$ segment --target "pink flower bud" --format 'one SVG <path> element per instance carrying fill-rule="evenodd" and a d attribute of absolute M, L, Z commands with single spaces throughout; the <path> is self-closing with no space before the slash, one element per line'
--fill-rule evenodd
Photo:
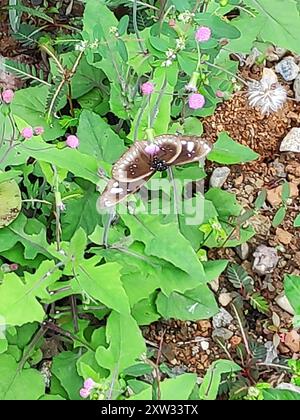
<path fill-rule="evenodd" d="M 74 149 L 75 147 L 76 149 L 79 145 L 79 140 L 77 136 L 73 135 L 69 135 L 68 137 L 67 135 L 66 144 L 67 146 Z"/>
<path fill-rule="evenodd" d="M 224 92 L 220 91 L 222 90 L 217 90 L 216 93 L 216 97 L 221 98 L 225 97 L 224 96 Z"/>
<path fill-rule="evenodd" d="M 211 37 L 211 30 L 209 27 L 203 26 L 197 29 L 195 36 L 196 41 L 200 42 L 204 42 L 208 41 Z"/>
<path fill-rule="evenodd" d="M 11 271 L 15 271 L 18 270 L 19 266 L 19 265 L 15 263 L 11 263 L 9 267 Z"/>
<path fill-rule="evenodd" d="M 156 145 L 152 143 L 152 144 L 147 145 L 145 149 L 145 152 L 150 155 L 152 156 L 158 153 L 160 149 L 159 146 Z"/>
<path fill-rule="evenodd" d="M 89 397 L 90 396 L 90 392 L 89 390 L 85 388 L 81 388 L 79 392 L 80 396 L 85 399 Z"/>
<path fill-rule="evenodd" d="M 26 139 L 28 139 L 32 138 L 34 133 L 33 134 L 33 129 L 30 127 L 25 127 L 21 132 L 22 136 Z"/>
<path fill-rule="evenodd" d="M 86 379 L 88 380 L 85 380 L 84 384 L 84 388 L 90 391 L 95 387 L 96 383 L 90 378 Z"/>
<path fill-rule="evenodd" d="M 169 27 L 174 28 L 176 25 L 176 20 L 174 19 L 170 19 L 168 23 Z"/>
<path fill-rule="evenodd" d="M 150 82 L 147 82 L 141 85 L 141 91 L 143 95 L 151 95 L 154 91 L 154 84 Z"/>
<path fill-rule="evenodd" d="M 45 131 L 43 127 L 37 127 L 35 128 L 34 129 L 34 134 L 38 136 L 38 135 L 42 135 L 44 132 Z"/>
<path fill-rule="evenodd" d="M 205 99 L 203 95 L 195 93 L 189 96 L 189 106 L 190 108 L 195 110 L 203 108 L 203 107 L 205 104 Z"/>
<path fill-rule="evenodd" d="M 5 104 L 10 104 L 12 101 L 14 97 L 14 93 L 13 90 L 9 89 L 7 89 L 2 92 L 2 98 L 3 102 L 7 103 Z"/>

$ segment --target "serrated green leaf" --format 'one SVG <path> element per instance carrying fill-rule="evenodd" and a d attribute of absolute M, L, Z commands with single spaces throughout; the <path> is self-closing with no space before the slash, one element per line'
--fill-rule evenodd
<path fill-rule="evenodd" d="M 226 132 L 220 133 L 217 141 L 214 145 L 212 152 L 208 155 L 208 159 L 215 162 L 223 164 L 234 164 L 243 163 L 255 160 L 259 157 L 259 155 L 247 147 L 234 141 Z"/>

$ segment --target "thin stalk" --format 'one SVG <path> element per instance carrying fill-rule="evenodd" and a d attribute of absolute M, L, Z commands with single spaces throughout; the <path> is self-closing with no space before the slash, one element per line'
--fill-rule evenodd
<path fill-rule="evenodd" d="M 143 55 L 144 54 L 147 52 L 144 49 L 143 43 L 142 43 L 138 27 L 137 20 L 137 0 L 134 0 L 133 3 L 133 23 L 134 31 L 138 41 L 139 47 Z"/>
<path fill-rule="evenodd" d="M 240 77 L 236 75 L 230 71 L 219 66 L 215 64 L 211 63 L 207 61 L 206 61 L 203 63 L 209 66 L 217 69 L 228 74 L 238 80 L 245 85 L 248 86 L 249 83 Z"/>

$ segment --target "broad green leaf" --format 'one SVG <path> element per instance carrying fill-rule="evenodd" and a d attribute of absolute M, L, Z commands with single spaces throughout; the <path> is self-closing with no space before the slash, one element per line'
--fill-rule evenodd
<path fill-rule="evenodd" d="M 296 218 L 294 222 L 294 227 L 298 228 L 299 226 L 300 228 L 300 213 Z"/>
<path fill-rule="evenodd" d="M 95 266 L 95 261 L 91 260 L 87 260 L 80 262 L 76 268 L 76 277 L 70 282 L 74 293 L 86 293 L 94 299 L 121 314 L 128 315 L 130 310 L 128 298 L 123 287 L 120 277 L 120 271 L 121 267 L 116 263 L 109 263 L 98 266 Z"/>
<path fill-rule="evenodd" d="M 96 209 L 96 204 L 99 197 L 99 193 L 97 193 L 94 185 L 86 181 L 78 180 L 77 182 L 82 190 L 82 197 L 75 197 L 69 200 L 65 201 L 66 211 L 61 214 L 62 236 L 64 240 L 70 240 L 73 235 L 80 227 L 84 229 L 87 234 L 91 234 L 101 220 L 101 217 Z"/>
<path fill-rule="evenodd" d="M 46 101 L 49 88 L 46 86 L 39 86 L 18 90 L 15 94 L 15 98 L 11 105 L 13 115 L 18 117 L 24 120 L 27 126 L 37 127 L 42 126 L 45 130 L 43 137 L 47 141 L 56 139 L 57 138 L 64 134 L 64 130 L 60 126 L 57 119 L 55 117 L 51 126 L 46 122 L 45 113 Z"/>
<path fill-rule="evenodd" d="M 231 216 L 239 216 L 241 212 L 242 208 L 238 203 L 235 194 L 222 190 L 219 188 L 212 188 L 205 194 L 205 198 L 213 203 L 214 207 L 217 211 L 218 215 L 221 219 L 224 219 Z"/>
<path fill-rule="evenodd" d="M 218 360 L 213 362 L 206 374 L 200 387 L 199 396 L 201 400 L 215 400 L 218 394 L 219 387 L 221 382 L 221 378 L 222 374 L 231 373 L 236 372 L 241 370 L 240 366 L 239 366 L 234 362 L 227 360 Z"/>
<path fill-rule="evenodd" d="M 300 327 L 300 276 L 294 275 L 289 275 L 289 274 L 285 276 L 284 281 L 284 285 L 285 293 L 289 301 L 295 312 L 295 316 L 294 323 L 296 328 Z"/>
<path fill-rule="evenodd" d="M 300 393 L 295 392 L 287 390 L 273 389 L 264 389 L 266 390 L 262 390 L 264 400 L 290 400 L 288 401 L 295 400 L 300 400 Z"/>
<path fill-rule="evenodd" d="M 261 38 L 265 41 L 269 41 L 273 44 L 291 50 L 296 53 L 300 53 L 300 37 L 299 32 L 295 29 L 300 26 L 300 15 L 295 0 L 286 0 L 283 5 L 282 0 L 245 0 L 244 3 L 254 9 L 258 10 L 258 16 L 254 18 L 249 15 L 244 17 L 248 22 L 248 27 L 257 27 L 257 37 Z"/>
<path fill-rule="evenodd" d="M 76 365 L 79 355 L 69 351 L 67 352 L 63 352 L 59 354 L 53 358 L 53 363 L 51 369 L 52 372 L 60 382 L 61 386 L 65 389 L 71 401 L 72 400 L 81 400 L 79 393 L 80 389 L 83 385 L 83 380 L 78 374 L 76 369 Z"/>
<path fill-rule="evenodd" d="M 38 400 L 45 392 L 45 385 L 41 373 L 34 369 L 24 369 L 18 372 L 18 366 L 14 358 L 10 355 L 6 354 L 2 354 L 0 357 L 0 400 Z"/>
<path fill-rule="evenodd" d="M 125 148 L 122 140 L 100 116 L 88 110 L 83 110 L 80 119 L 78 130 L 78 136 L 80 139 L 79 151 L 87 155 L 95 157 L 99 161 L 104 161 L 108 163 L 112 163 L 116 161 L 125 150 Z"/>
<path fill-rule="evenodd" d="M 12 224 L 5 228 L 0 230 L 0 252 L 8 250 L 14 247 L 19 241 L 25 248 L 24 255 L 26 259 L 34 259 L 39 253 L 50 258 L 53 257 L 49 250 L 49 246 L 46 239 L 46 231 L 44 225 L 36 220 L 27 220 L 23 214 L 20 214 L 19 216 Z"/>
<path fill-rule="evenodd" d="M 3 282 L 0 286 L 0 314 L 4 319 L 7 325 L 11 325 L 18 326 L 36 321 L 41 322 L 43 321 L 45 314 L 43 307 L 39 302 L 37 298 L 42 299 L 48 296 L 47 287 L 56 281 L 60 278 L 61 272 L 55 268 L 55 263 L 50 261 L 45 261 L 34 274 L 26 273 L 24 275 L 24 281 L 14 273 L 5 274 Z"/>
<path fill-rule="evenodd" d="M 109 344 L 109 348 L 99 347 L 96 352 L 96 359 L 99 365 L 110 370 L 111 375 L 115 375 L 127 368 L 135 364 L 137 360 L 146 350 L 145 343 L 140 330 L 135 320 L 128 314 L 120 314 L 114 311 L 113 311 L 109 317 L 107 322 L 106 333 L 106 337 Z"/>
<path fill-rule="evenodd" d="M 272 222 L 272 226 L 275 228 L 282 224 L 283 220 L 284 221 L 286 214 L 286 208 L 282 206 L 277 211 Z"/>
<path fill-rule="evenodd" d="M 225 270 L 227 266 L 229 261 L 227 260 L 216 260 L 212 261 L 202 262 L 205 271 L 206 281 L 210 282 L 218 278 Z"/>
<path fill-rule="evenodd" d="M 158 321 L 161 317 L 157 310 L 155 303 L 155 298 L 156 294 L 154 294 L 142 300 L 135 304 L 132 309 L 132 315 L 136 321 L 140 326 L 153 324 L 151 323 Z"/>
<path fill-rule="evenodd" d="M 7 226 L 13 222 L 17 217 L 21 209 L 21 193 L 18 185 L 15 180 L 8 180 L 0 183 L 0 228 Z"/>
<path fill-rule="evenodd" d="M 234 141 L 226 132 L 222 132 L 219 136 L 217 141 L 214 145 L 212 152 L 208 155 L 208 159 L 215 162 L 222 164 L 235 164 L 248 162 L 256 159 L 260 156 L 249 148 Z"/>
<path fill-rule="evenodd" d="M 197 378 L 196 374 L 186 373 L 187 374 L 180 375 L 175 378 L 169 379 L 164 380 L 160 385 L 161 393 L 161 400 L 182 400 L 187 401 L 189 398 L 196 384 Z"/>
<path fill-rule="evenodd" d="M 123 215 L 122 218 L 130 230 L 132 237 L 137 241 L 142 241 L 145 245 L 145 253 L 150 256 L 155 256 L 169 262 L 187 273 L 192 277 L 198 277 L 199 283 L 204 282 L 205 278 L 203 267 L 188 240 L 179 232 L 178 227 L 175 223 L 161 224 L 160 225 L 158 216 L 148 215 L 138 215 L 136 218 L 131 215 Z"/>
<path fill-rule="evenodd" d="M 79 150 L 66 147 L 60 148 L 54 145 L 49 145 L 37 137 L 26 141 L 26 143 L 22 143 L 14 149 L 25 157 L 24 163 L 30 156 L 40 161 L 47 162 L 60 168 L 66 169 L 71 172 L 76 176 L 83 178 L 90 181 L 96 185 L 99 181 L 97 173 L 99 166 L 108 167 L 107 165 L 104 165 L 95 158 L 79 152 Z"/>
<path fill-rule="evenodd" d="M 158 295 L 157 302 L 157 308 L 162 317 L 168 319 L 174 318 L 182 320 L 195 321 L 201 319 L 207 319 L 215 315 L 218 311 L 218 307 L 215 301 L 213 293 L 210 290 L 206 285 L 200 285 L 196 289 L 188 291 L 183 295 L 175 292 L 168 297 L 161 293 Z"/>

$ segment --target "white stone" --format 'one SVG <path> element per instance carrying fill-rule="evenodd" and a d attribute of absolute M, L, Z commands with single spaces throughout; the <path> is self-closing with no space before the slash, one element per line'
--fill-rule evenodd
<path fill-rule="evenodd" d="M 230 169 L 227 167 L 219 167 L 215 169 L 214 170 L 211 176 L 209 184 L 210 184 L 210 187 L 215 188 L 220 188 L 223 186 L 227 179 L 230 173 Z"/>
<path fill-rule="evenodd" d="M 293 88 L 295 95 L 295 97 L 296 101 L 300 102 L 300 75 L 299 73 L 294 82 Z"/>
<path fill-rule="evenodd" d="M 232 297 L 230 293 L 221 293 L 218 300 L 219 300 L 219 303 L 224 307 L 228 306 L 231 302 L 232 301 Z"/>
<path fill-rule="evenodd" d="M 295 127 L 291 129 L 291 130 L 286 136 L 283 140 L 280 146 L 280 151 L 283 152 L 293 152 L 300 153 L 300 129 L 299 127 Z"/>
<path fill-rule="evenodd" d="M 219 278 L 217 278 L 215 279 L 209 283 L 210 286 L 213 291 L 216 292 L 219 290 Z"/>
<path fill-rule="evenodd" d="M 291 81 L 295 80 L 300 70 L 299 66 L 296 63 L 293 57 L 286 57 L 278 63 L 275 67 L 275 72 L 280 73 L 283 78 L 287 81 Z"/>
<path fill-rule="evenodd" d="M 249 245 L 247 243 L 243 243 L 235 248 L 236 252 L 238 255 L 242 260 L 246 260 L 249 254 L 250 248 L 249 250 Z"/>
<path fill-rule="evenodd" d="M 230 313 L 223 308 L 221 308 L 218 314 L 216 314 L 213 318 L 213 327 L 215 328 L 219 328 L 228 326 L 233 320 L 233 318 Z"/>
<path fill-rule="evenodd" d="M 275 300 L 278 306 L 291 315 L 295 315 L 295 313 L 293 307 L 292 307 L 284 293 L 281 293 Z"/>
<path fill-rule="evenodd" d="M 202 341 L 201 340 L 200 345 L 203 351 L 207 351 L 209 348 L 209 342 L 207 341 Z"/>

